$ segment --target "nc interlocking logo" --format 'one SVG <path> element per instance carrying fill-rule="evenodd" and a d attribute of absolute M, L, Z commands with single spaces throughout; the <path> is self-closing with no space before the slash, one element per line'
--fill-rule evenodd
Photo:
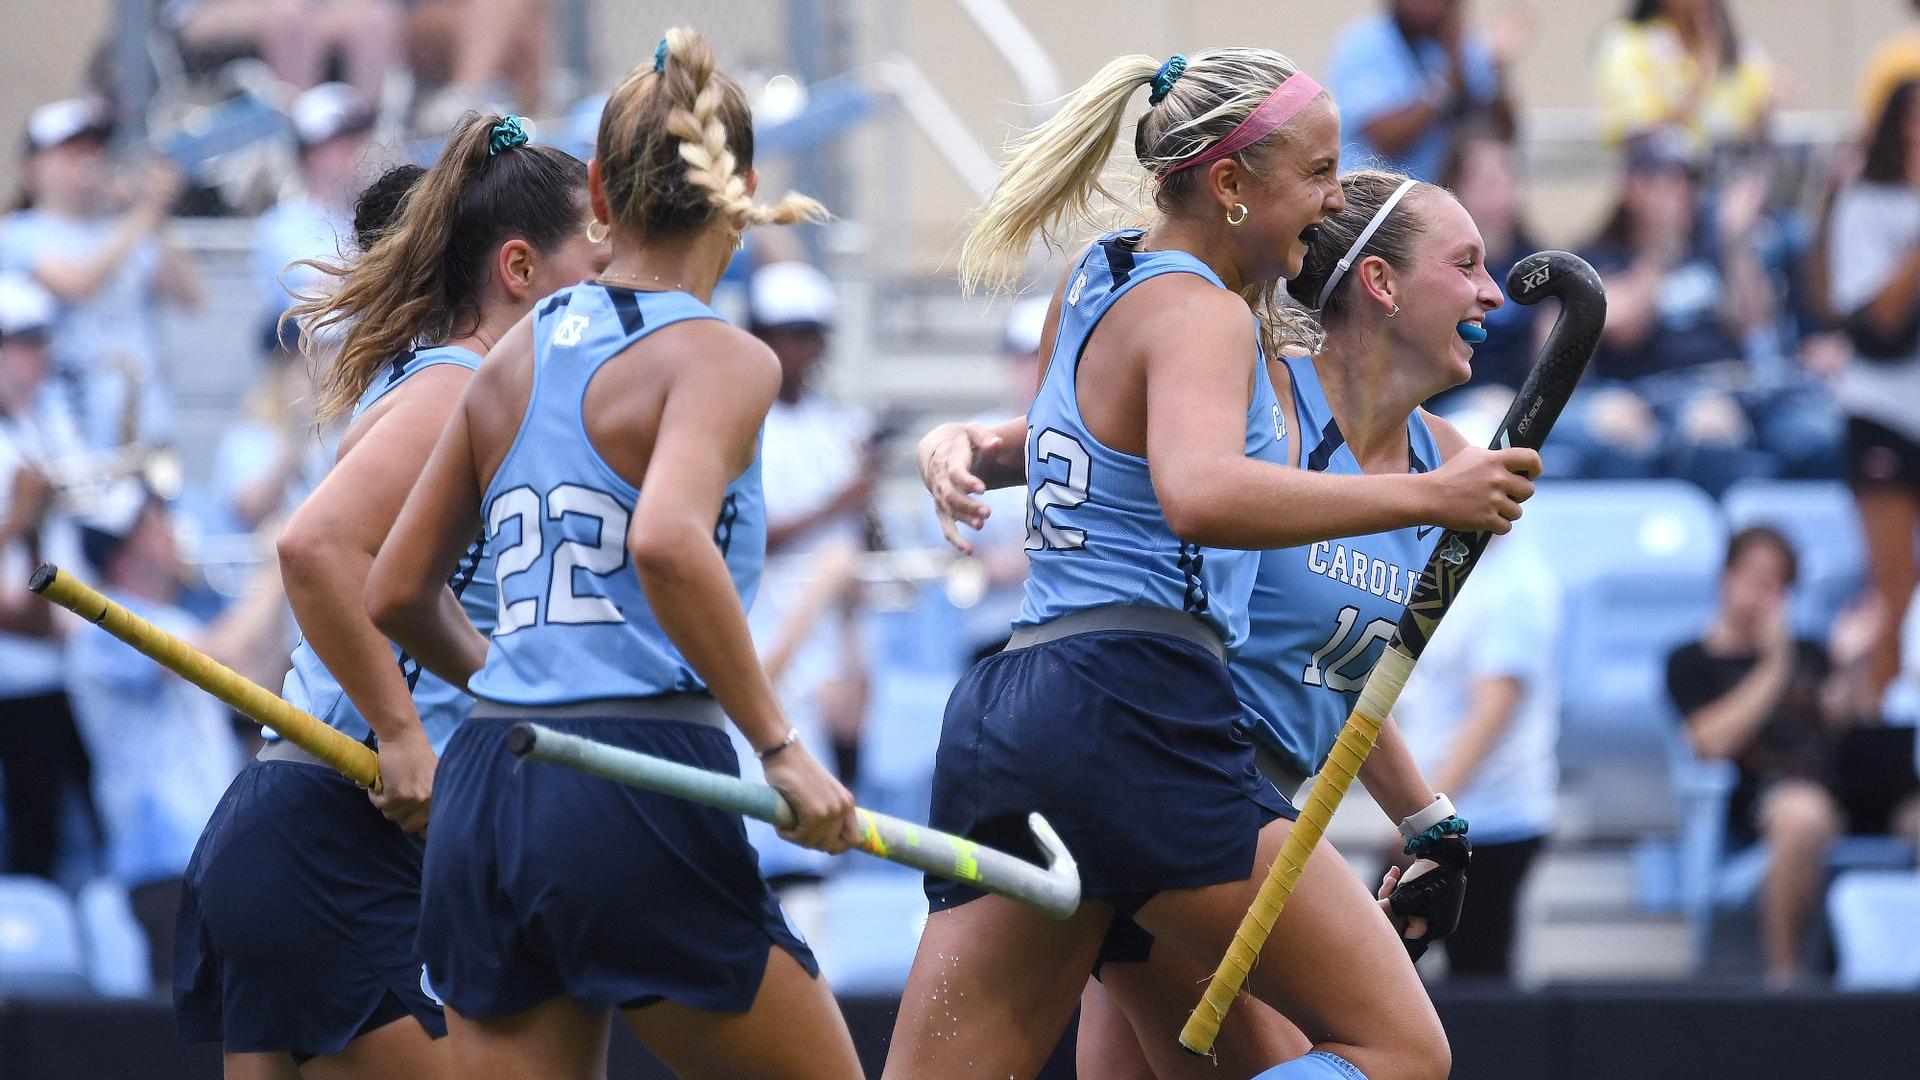
<path fill-rule="evenodd" d="M 590 321 L 588 316 L 577 314 L 568 314 L 555 329 L 552 340 L 554 344 L 564 347 L 571 347 L 579 344 Z"/>

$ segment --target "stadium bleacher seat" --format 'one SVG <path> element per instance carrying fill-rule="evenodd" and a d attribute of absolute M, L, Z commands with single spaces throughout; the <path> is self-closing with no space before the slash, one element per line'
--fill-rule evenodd
<path fill-rule="evenodd" d="M 0 876 L 0 993 L 24 996 L 63 996 L 85 994 L 89 988 L 78 919 L 72 900 L 61 889 L 44 879 L 27 876 Z"/>
<path fill-rule="evenodd" d="M 1827 908 L 1837 955 L 1836 984 L 1844 990 L 1920 990 L 1920 875 L 1910 871 L 1856 871 L 1842 875 L 1828 891 Z"/>
<path fill-rule="evenodd" d="M 1794 622 L 1799 634 L 1823 641 L 1834 616 L 1859 594 L 1865 584 L 1865 555 L 1864 540 L 1852 496 L 1845 484 L 1837 481 L 1794 481 L 1746 480 L 1732 486 L 1723 497 L 1722 502 L 1731 530 L 1764 523 L 1783 531 L 1798 553 L 1801 574 L 1795 595 Z"/>
<path fill-rule="evenodd" d="M 147 938 L 134 916 L 125 887 L 115 879 L 95 878 L 82 888 L 77 901 L 86 948 L 87 970 L 93 989 L 103 997 L 144 998 L 153 990 Z"/>
<path fill-rule="evenodd" d="M 1519 524 L 1556 568 L 1564 591 L 1560 759 L 1570 770 L 1600 762 L 1628 761 L 1655 773 L 1665 769 L 1667 740 L 1674 722 L 1665 687 L 1665 660 L 1671 649 L 1698 634 L 1710 616 L 1727 532 L 1719 507 L 1698 488 L 1680 481 L 1584 482 L 1543 483 Z"/>
<path fill-rule="evenodd" d="M 866 994 L 897 994 L 904 986 L 927 916 L 927 905 L 919 874 L 872 873 L 863 865 L 860 871 L 833 876 L 823 884 L 823 905 L 827 914 L 824 940 L 813 942 L 824 974 L 837 994 L 855 996 Z"/>
<path fill-rule="evenodd" d="M 912 821 L 926 822 L 930 805 L 932 776 L 944 709 L 958 673 L 885 669 L 874 669 L 856 793 L 865 807 Z"/>

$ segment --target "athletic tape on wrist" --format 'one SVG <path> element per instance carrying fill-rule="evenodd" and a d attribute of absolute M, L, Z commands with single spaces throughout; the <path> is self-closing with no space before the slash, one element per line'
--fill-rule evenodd
<path fill-rule="evenodd" d="M 1398 827 L 1403 840 L 1409 841 L 1450 818 L 1457 817 L 1455 808 L 1446 794 L 1436 794 L 1434 801 L 1426 807 L 1401 821 Z"/>

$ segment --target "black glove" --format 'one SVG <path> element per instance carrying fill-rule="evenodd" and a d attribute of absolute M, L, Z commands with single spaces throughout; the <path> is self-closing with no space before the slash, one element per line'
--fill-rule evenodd
<path fill-rule="evenodd" d="M 1437 864 L 1434 868 L 1410 880 L 1403 878 L 1387 898 L 1393 914 L 1403 919 L 1419 917 L 1427 921 L 1426 933 L 1416 938 L 1401 937 L 1412 961 L 1420 960 L 1431 943 L 1449 935 L 1458 927 L 1463 910 L 1472 845 L 1464 834 L 1449 834 L 1426 840 L 1419 855 Z"/>

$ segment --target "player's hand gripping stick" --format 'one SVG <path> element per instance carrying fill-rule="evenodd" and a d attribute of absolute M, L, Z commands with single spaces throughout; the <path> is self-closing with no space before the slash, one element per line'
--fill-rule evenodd
<path fill-rule="evenodd" d="M 1291 831 L 1199 1002 L 1179 1035 L 1182 1047 L 1196 1054 L 1210 1053 L 1226 1012 L 1238 994 L 1324 829 L 1367 756 L 1420 654 L 1486 546 L 1490 533 L 1448 531 L 1442 536 L 1397 627 L 1395 635 L 1372 670 Z M 1521 260 L 1508 275 L 1507 292 L 1514 301 L 1529 305 L 1551 296 L 1563 305 L 1538 362 L 1530 372 L 1494 438 L 1492 449 L 1515 447 L 1539 449 L 1597 348 L 1606 312 L 1605 292 L 1597 273 L 1583 259 L 1564 251 L 1543 251 Z"/>
<path fill-rule="evenodd" d="M 42 564 L 33 572 L 28 585 L 33 592 L 79 615 L 228 705 L 317 757 L 363 787 L 379 790 L 379 765 L 375 752 L 215 660 L 184 641 L 148 622 L 52 564 Z"/>
<path fill-rule="evenodd" d="M 1076 911 L 1081 891 L 1076 862 L 1046 820 L 1038 812 L 1029 815 L 1029 827 L 1048 864 L 1044 867 L 956 836 L 863 809 L 855 809 L 862 829 L 856 848 L 871 855 L 1019 901 L 1060 920 Z M 789 828 L 797 822 L 792 808 L 773 787 L 556 731 L 535 723 L 519 723 L 508 733 L 508 749 L 522 758 L 559 764 L 604 778 Z"/>

